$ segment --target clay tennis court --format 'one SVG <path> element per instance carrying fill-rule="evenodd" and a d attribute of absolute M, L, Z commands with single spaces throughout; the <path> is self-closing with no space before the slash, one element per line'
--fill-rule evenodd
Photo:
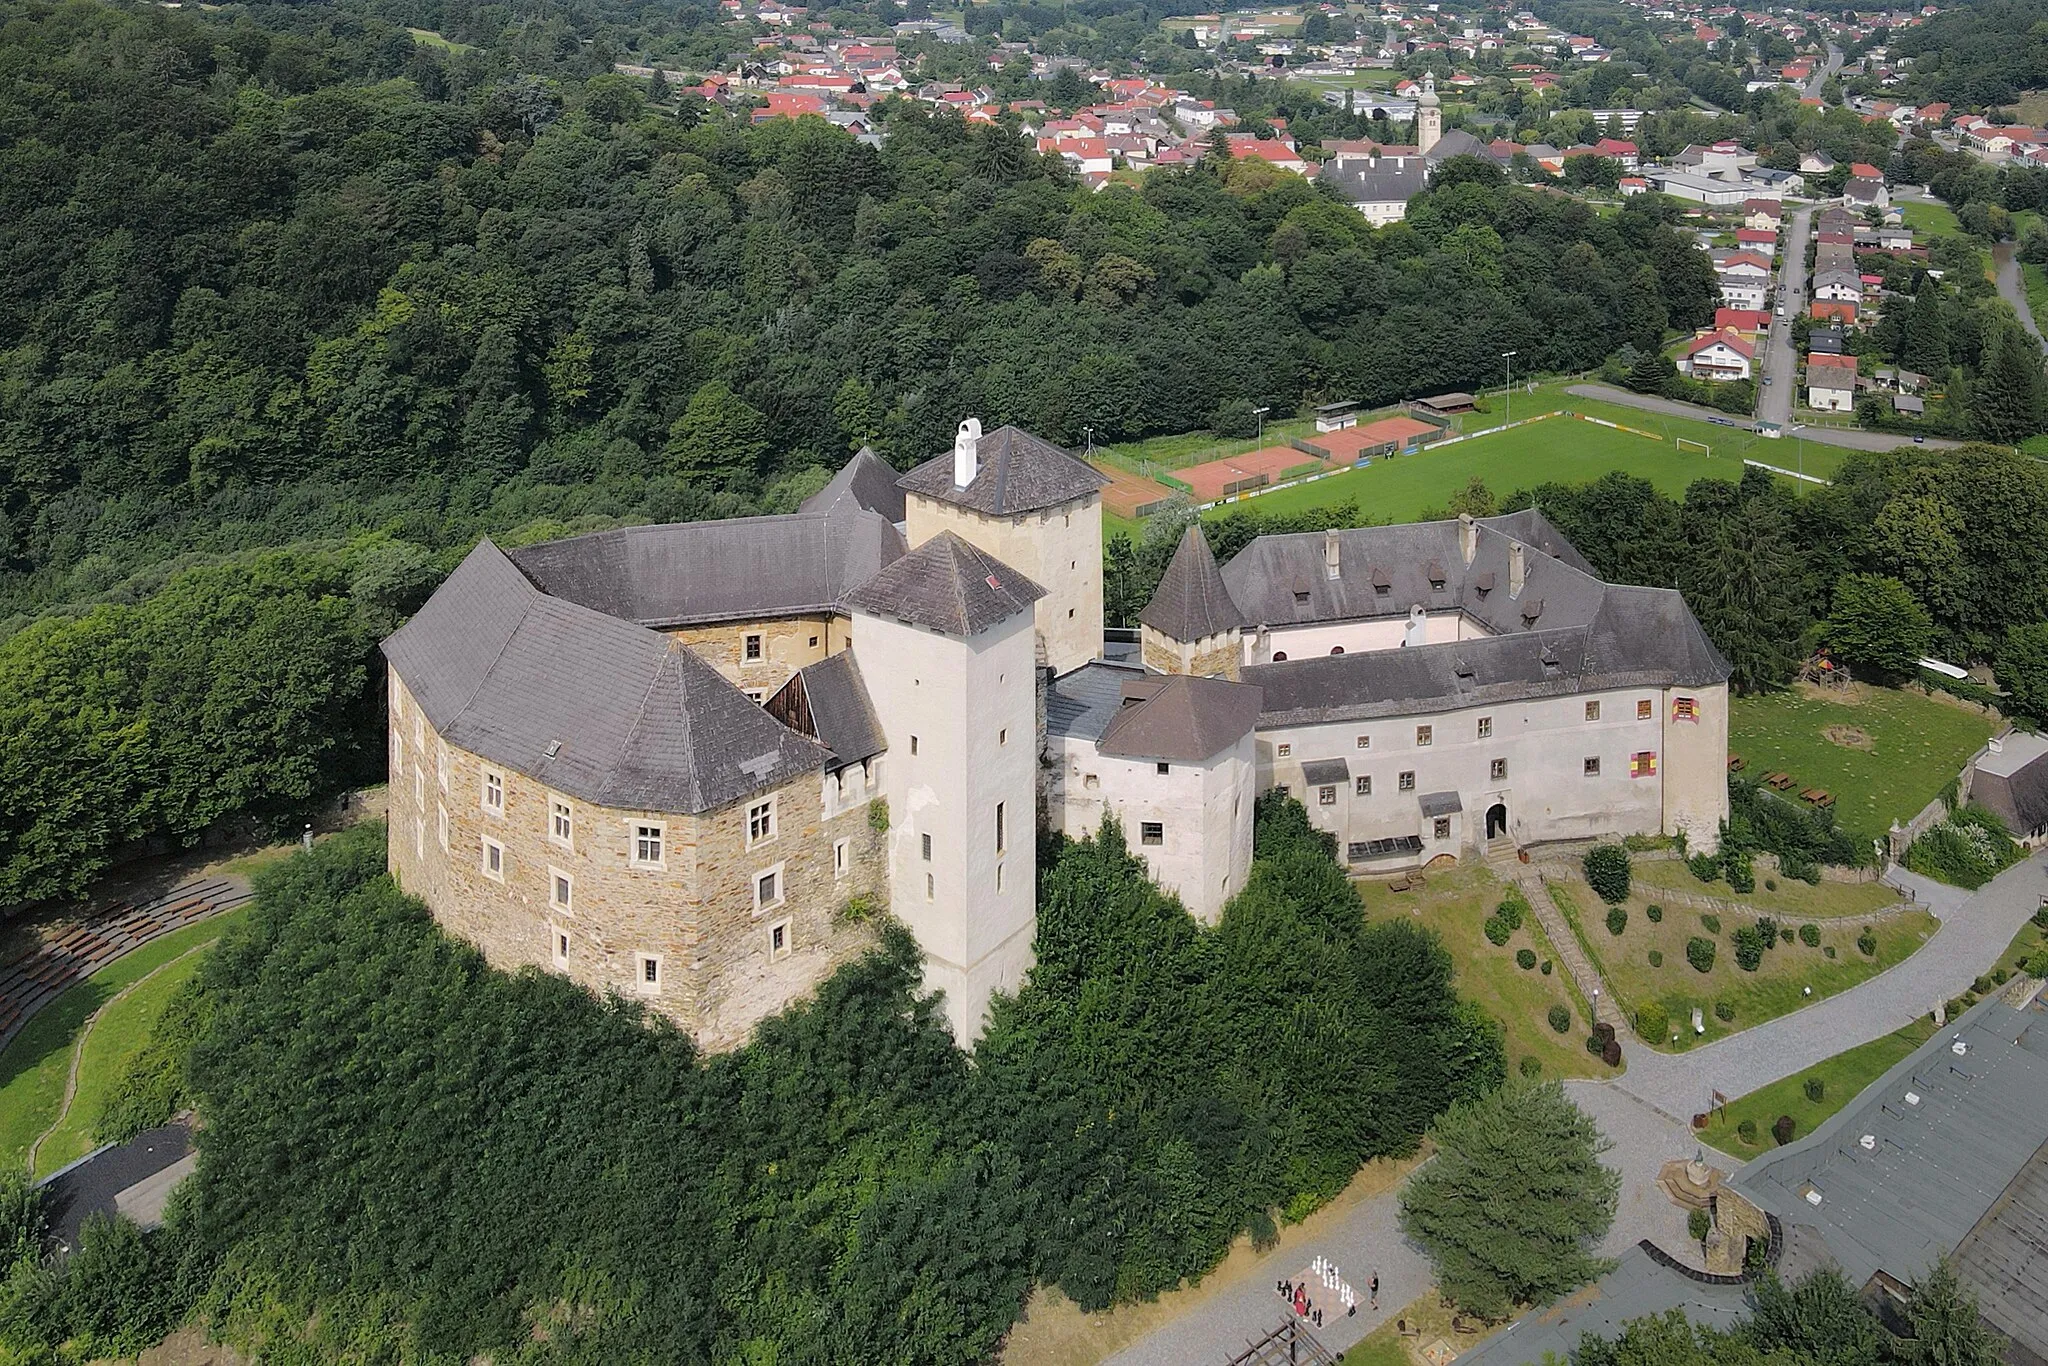
<path fill-rule="evenodd" d="M 1094 467 L 1111 482 L 1102 491 L 1104 511 L 1128 520 L 1136 520 L 1160 503 L 1178 496 L 1178 491 L 1147 478 L 1104 464 L 1098 464 Z"/>
<path fill-rule="evenodd" d="M 1239 482 L 1264 476 L 1264 483 L 1278 482 L 1282 472 L 1316 461 L 1316 457 L 1292 447 L 1273 446 L 1175 471 L 1174 477 L 1186 483 L 1193 491 L 1193 499 L 1198 503 L 1214 502 L 1238 490 L 1231 487 Z"/>

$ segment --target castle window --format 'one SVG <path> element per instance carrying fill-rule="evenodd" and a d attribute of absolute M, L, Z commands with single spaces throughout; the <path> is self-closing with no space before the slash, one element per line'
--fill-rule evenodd
<path fill-rule="evenodd" d="M 448 851 L 450 842 L 450 831 L 448 814 L 445 805 L 437 804 L 437 819 L 438 841 L 440 847 L 444 853 Z"/>
<path fill-rule="evenodd" d="M 1476 728 L 1476 738 L 1481 739 L 1490 738 L 1493 732 L 1492 717 L 1482 717 L 1477 719 Z"/>
<path fill-rule="evenodd" d="M 1287 757 L 1291 755 L 1291 743 L 1284 742 L 1277 745 L 1276 752 L 1279 757 Z"/>
<path fill-rule="evenodd" d="M 747 662 L 759 662 L 763 657 L 763 636 L 758 633 L 749 633 L 744 636 L 743 645 L 743 659 Z"/>
<path fill-rule="evenodd" d="M 1302 590 L 1296 590 L 1293 595 L 1294 601 L 1296 605 L 1308 605 L 1310 598 L 1309 592 Z"/>
<path fill-rule="evenodd" d="M 933 846 L 932 837 L 929 832 L 920 834 L 921 861 L 931 862 L 933 854 Z"/>
<path fill-rule="evenodd" d="M 1008 733 L 1007 727 L 999 730 L 998 740 L 999 746 L 1006 746 Z"/>
<path fill-rule="evenodd" d="M 1163 822 L 1141 822 L 1141 844 L 1148 846 L 1163 846 Z"/>
<path fill-rule="evenodd" d="M 665 858 L 665 826 L 661 824 L 636 823 L 633 828 L 633 843 L 632 862 L 634 866 L 644 868 L 663 868 Z"/>
<path fill-rule="evenodd" d="M 1697 723 L 1699 718 L 1697 699 L 1689 697 L 1680 697 L 1673 700 L 1673 720 Z"/>
<path fill-rule="evenodd" d="M 995 836 L 995 850 L 999 855 L 1006 850 L 1006 802 L 997 802 L 995 809 L 994 832 Z"/>
<path fill-rule="evenodd" d="M 416 747 L 424 749 L 425 730 L 423 713 L 415 710 L 413 721 L 413 737 Z"/>
<path fill-rule="evenodd" d="M 1372 787 L 1370 775 L 1359 775 L 1354 780 L 1354 790 L 1356 796 L 1371 796 Z"/>
<path fill-rule="evenodd" d="M 643 995 L 654 995 L 659 993 L 661 985 L 662 961 L 660 955 L 646 954 L 638 954 L 636 960 L 635 987 Z"/>
<path fill-rule="evenodd" d="M 415 803 L 423 812 L 424 806 L 424 771 L 415 768 L 414 777 L 414 785 Z"/>
<path fill-rule="evenodd" d="M 450 767 L 448 745 L 443 741 L 437 745 L 437 772 L 439 789 L 444 793 L 448 791 L 449 784 L 449 771 Z"/>
<path fill-rule="evenodd" d="M 995 890 L 999 892 L 1004 891 L 1005 881 L 1005 863 L 998 862 L 995 869 Z"/>
<path fill-rule="evenodd" d="M 482 777 L 482 793 L 481 802 L 484 809 L 493 815 L 503 815 L 505 807 L 505 782 L 503 773 L 491 770 L 485 770 Z"/>
<path fill-rule="evenodd" d="M 815 635 L 809 637 L 809 646 L 812 648 L 816 648 L 819 644 L 819 637 Z"/>
<path fill-rule="evenodd" d="M 573 815 L 570 803 L 559 797 L 550 796 L 549 803 L 550 814 L 549 837 L 551 841 L 565 847 L 573 847 Z"/>
<path fill-rule="evenodd" d="M 1490 776 L 1493 781 L 1500 781 L 1505 779 L 1507 775 L 1507 761 L 1503 758 L 1493 758 L 1490 764 Z"/>
<path fill-rule="evenodd" d="M 1583 770 L 1584 776 L 1599 776 L 1601 771 L 1601 759 L 1596 756 L 1588 756 L 1583 761 Z"/>
<path fill-rule="evenodd" d="M 765 801 L 751 805 L 748 810 L 747 821 L 747 846 L 751 847 L 775 838 L 776 830 L 775 798 L 771 797 Z"/>
<path fill-rule="evenodd" d="M 755 901 L 754 909 L 757 914 L 781 905 L 784 899 L 783 865 L 779 864 L 771 868 L 757 872 L 753 878 Z"/>
<path fill-rule="evenodd" d="M 564 912 L 573 912 L 573 881 L 570 875 L 562 870 L 550 867 L 549 872 L 549 900 L 551 908 Z"/>
<path fill-rule="evenodd" d="M 1654 719 L 1654 702 L 1650 699 L 1640 699 L 1637 704 L 1637 720 L 1644 720 Z"/>
<path fill-rule="evenodd" d="M 1427 747 L 1433 745 L 1433 725 L 1418 725 L 1415 732 L 1415 744 L 1419 747 Z"/>
<path fill-rule="evenodd" d="M 1274 662 L 1283 662 L 1287 660 L 1289 655 L 1284 651 L 1275 651 L 1272 657 Z"/>
<path fill-rule="evenodd" d="M 486 837 L 481 840 L 482 847 L 481 870 L 487 877 L 500 882 L 504 880 L 505 857 L 503 844 Z"/>
<path fill-rule="evenodd" d="M 419 814 L 414 819 L 415 849 L 416 858 L 423 858 L 425 845 L 425 827 L 424 814 Z"/>
<path fill-rule="evenodd" d="M 919 755 L 919 737 L 913 733 L 910 738 L 910 752 L 913 757 Z"/>
<path fill-rule="evenodd" d="M 1434 822 L 1433 834 L 1436 841 L 1448 841 L 1451 837 L 1451 819 L 1447 817 L 1437 817 Z"/>
<path fill-rule="evenodd" d="M 1589 700 L 1584 705 L 1584 714 L 1585 720 L 1590 722 L 1599 721 L 1601 714 L 1601 703 L 1597 700 Z"/>
<path fill-rule="evenodd" d="M 1415 790 L 1415 780 L 1416 776 L 1414 771 L 1402 771 L 1399 775 L 1397 785 L 1400 791 L 1406 792 Z"/>
<path fill-rule="evenodd" d="M 834 873 L 835 877 L 844 877 L 850 869 L 850 840 L 842 838 L 835 842 L 833 847 Z"/>
<path fill-rule="evenodd" d="M 551 955 L 555 967 L 567 969 L 570 951 L 570 938 L 567 932 L 559 927 L 550 926 Z"/>
<path fill-rule="evenodd" d="M 758 705 L 764 703 L 766 695 L 766 690 L 761 688 L 749 688 L 742 690 L 748 699 Z"/>
<path fill-rule="evenodd" d="M 1156 773 L 1161 776 L 1168 775 L 1171 770 L 1171 764 L 1167 761 L 1158 761 L 1156 764 Z"/>
<path fill-rule="evenodd" d="M 1630 765 L 1630 778 L 1639 778 L 1657 775 L 1657 757 L 1655 751 L 1641 751 L 1631 756 Z"/>
<path fill-rule="evenodd" d="M 1344 646 L 1338 645 L 1332 647 L 1329 652 L 1331 656 L 1343 655 L 1345 652 Z"/>
<path fill-rule="evenodd" d="M 1318 805 L 1330 806 L 1335 805 L 1337 797 L 1337 789 L 1335 785 L 1321 785 L 1318 789 Z"/>
<path fill-rule="evenodd" d="M 926 879 L 926 889 L 927 901 L 935 900 L 935 875 L 928 873 Z"/>
<path fill-rule="evenodd" d="M 395 777 L 402 772 L 404 764 L 405 741 L 403 735 L 394 728 L 391 739 L 391 774 Z"/>
<path fill-rule="evenodd" d="M 792 950 L 792 935 L 791 922 L 785 919 L 770 926 L 768 932 L 768 951 L 771 962 L 788 957 Z"/>

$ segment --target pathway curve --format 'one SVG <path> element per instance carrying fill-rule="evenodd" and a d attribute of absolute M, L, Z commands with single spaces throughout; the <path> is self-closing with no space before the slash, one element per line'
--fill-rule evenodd
<path fill-rule="evenodd" d="M 1537 868 L 1519 864 L 1512 872 L 1513 878 L 1532 907 L 1559 960 L 1563 963 L 1584 998 L 1593 1004 L 1596 1021 L 1608 1023 L 1614 1027 L 1618 1036 L 1626 1038 L 1629 1032 L 1625 1015 L 1614 1002 L 1612 992 L 1605 989 L 1604 981 L 1585 953 L 1563 914 L 1555 904 Z"/>
<path fill-rule="evenodd" d="M 1975 978 L 1989 971 L 2048 892 L 2048 850 L 2009 869 L 1952 910 L 1922 949 L 1887 971 L 1833 997 L 1682 1054 L 1663 1054 L 1631 1040 L 1625 1045 L 1627 1071 L 1608 1084 L 1677 1119 L 1708 1110 L 1714 1090 L 1733 1098 L 1798 1072 L 1846 1050 L 1888 1034 L 1969 989 Z"/>
<path fill-rule="evenodd" d="M 1992 250 L 1995 283 L 1998 292 L 2005 302 L 2012 307 L 2026 331 L 2038 341 L 2043 339 L 2043 334 L 2034 319 L 2024 286 L 2022 272 L 2016 257 L 2015 243 L 2001 242 L 1994 244 Z"/>

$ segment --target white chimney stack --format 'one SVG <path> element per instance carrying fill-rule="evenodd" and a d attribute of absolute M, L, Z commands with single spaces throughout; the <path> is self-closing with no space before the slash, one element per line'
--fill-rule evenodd
<path fill-rule="evenodd" d="M 1474 560 L 1476 553 L 1476 525 L 1471 513 L 1460 513 L 1459 518 L 1459 531 L 1461 555 L 1465 564 L 1469 566 Z"/>
<path fill-rule="evenodd" d="M 1509 548 L 1509 594 L 1511 598 L 1519 596 L 1525 584 L 1525 547 L 1519 542 L 1511 542 Z"/>
<path fill-rule="evenodd" d="M 1325 551 L 1326 577 L 1331 580 L 1339 579 L 1341 570 L 1339 532 L 1334 529 L 1327 529 L 1325 535 Z"/>
<path fill-rule="evenodd" d="M 978 472 L 978 443 L 981 436 L 981 428 L 978 418 L 969 418 L 961 421 L 956 438 L 954 452 L 954 484 L 957 489 L 964 489 L 972 483 Z"/>

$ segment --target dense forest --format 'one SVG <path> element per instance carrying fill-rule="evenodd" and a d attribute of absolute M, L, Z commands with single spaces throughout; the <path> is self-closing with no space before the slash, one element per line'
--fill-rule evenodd
<path fill-rule="evenodd" d="M 546 973 L 495 974 L 385 877 L 382 831 L 359 828 L 261 875 L 254 918 L 222 940 L 197 979 L 204 1023 L 180 1086 L 205 1115 L 202 1167 L 163 1231 L 98 1225 L 63 1270 L 16 1273 L 0 1301 L 0 1346 L 25 1353 L 74 1337 L 90 1354 L 135 1350 L 198 1309 L 230 1340 L 287 1353 L 296 1339 L 385 1359 L 557 1362 L 977 1362 L 990 1354 L 1040 1280 L 1095 1309 L 1204 1274 L 1242 1232 L 1265 1238 L 1339 1191 L 1365 1159 L 1410 1151 L 1447 1105 L 1501 1084 L 1500 1028 L 1452 991 L 1450 959 L 1428 931 L 1403 920 L 1368 925 L 1324 835 L 1284 798 L 1260 804 L 1252 876 L 1211 930 L 1158 890 L 1112 824 L 1096 840 L 1047 846 L 1035 968 L 1017 998 L 1003 1001 L 971 1065 L 919 989 L 916 947 L 901 929 L 735 1053 L 702 1060 L 673 1028 Z"/>
<path fill-rule="evenodd" d="M 2024 93 L 2048 87 L 2048 10 L 2042 0 L 1981 0 L 1943 10 L 1916 26 L 1900 29 L 1893 37 L 1893 50 L 1900 56 L 1913 59 L 1905 91 L 1917 100 L 1949 102 L 1960 110 L 1976 110 L 2007 103 Z"/>

